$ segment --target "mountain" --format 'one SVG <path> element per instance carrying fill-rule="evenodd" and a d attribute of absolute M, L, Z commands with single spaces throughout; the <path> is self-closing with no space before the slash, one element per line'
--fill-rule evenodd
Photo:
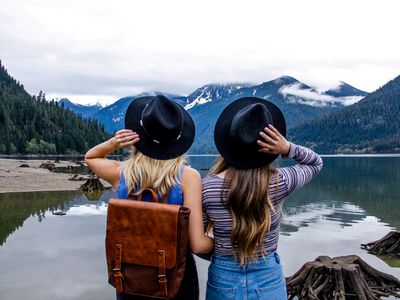
<path fill-rule="evenodd" d="M 5 68 L 0 62 L 0 153 L 11 154 L 33 154 L 38 153 L 43 154 L 58 153 L 56 154 L 84 153 L 91 147 L 105 140 L 109 135 L 104 131 L 104 127 L 100 125 L 97 121 L 89 120 L 84 120 L 72 112 L 57 106 L 56 102 L 52 101 L 48 102 L 41 91 L 37 97 L 29 95 L 24 89 L 23 85 L 10 76 Z"/>
<path fill-rule="evenodd" d="M 368 95 L 360 101 L 353 105 L 346 107 L 341 110 L 293 129 L 290 133 L 290 136 L 293 141 L 310 147 L 321 153 L 400 153 L 400 75 L 374 92 Z"/>
<path fill-rule="evenodd" d="M 320 116 L 326 115 L 342 108 L 346 105 L 342 98 L 329 95 L 320 92 L 290 76 L 285 76 L 257 85 L 249 85 L 235 89 L 229 89 L 230 93 L 224 97 L 218 98 L 218 101 L 214 100 L 203 101 L 199 101 L 188 109 L 195 122 L 196 126 L 196 138 L 190 152 L 198 154 L 207 153 L 217 153 L 213 140 L 213 132 L 216 120 L 221 112 L 228 104 L 237 99 L 243 97 L 256 97 L 265 99 L 277 105 L 282 111 L 285 116 L 287 127 L 290 128 L 309 121 Z M 205 95 L 213 94 L 210 92 Z"/>
<path fill-rule="evenodd" d="M 68 109 L 74 112 L 78 115 L 80 115 L 84 118 L 88 118 L 100 110 L 103 107 L 99 104 L 93 105 L 86 105 L 76 104 L 72 102 L 69 99 L 65 98 L 61 98 L 57 103 L 57 105 L 66 109 Z"/>

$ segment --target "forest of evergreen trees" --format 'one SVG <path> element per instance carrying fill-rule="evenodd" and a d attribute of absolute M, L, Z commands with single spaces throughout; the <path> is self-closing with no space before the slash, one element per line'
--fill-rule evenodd
<path fill-rule="evenodd" d="M 24 89 L 23 85 L 10 76 L 0 60 L 0 154 L 75 154 L 84 153 L 91 147 L 110 137 L 104 130 L 104 126 L 93 120 L 85 120 L 81 117 L 76 115 L 71 111 L 58 107 L 54 100 L 47 101 L 43 92 L 40 92 L 38 96 L 31 96 Z"/>

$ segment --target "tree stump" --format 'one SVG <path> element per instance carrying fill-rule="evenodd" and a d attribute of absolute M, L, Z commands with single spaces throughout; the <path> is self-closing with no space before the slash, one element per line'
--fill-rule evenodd
<path fill-rule="evenodd" d="M 327 256 L 320 256 L 314 261 L 305 263 L 294 275 L 286 278 L 287 289 L 288 293 L 288 299 L 295 299 L 293 298 L 315 300 L 319 299 L 328 300 L 334 299 L 335 300 L 355 299 L 366 300 L 376 300 L 382 297 L 394 296 L 400 298 L 400 282 L 396 277 L 379 271 L 371 267 L 359 257 L 355 255 L 344 256 L 331 258 Z"/>
<path fill-rule="evenodd" d="M 396 256 L 400 258 L 400 232 L 396 231 L 390 231 L 389 233 L 382 238 L 376 241 L 364 244 L 361 244 L 361 248 L 365 249 L 366 250 L 370 253 L 377 255 L 385 255 L 391 257 L 392 257 Z"/>
<path fill-rule="evenodd" d="M 80 191 L 83 191 L 88 200 L 98 200 L 102 194 L 105 189 L 106 189 L 97 176 L 92 173 L 94 175 L 90 175 L 89 179 L 80 187 Z"/>
<path fill-rule="evenodd" d="M 80 188 L 81 191 L 85 192 L 89 192 L 89 193 L 93 192 L 97 192 L 105 190 L 105 189 L 104 185 L 100 182 L 99 178 L 94 176 L 91 176 Z"/>

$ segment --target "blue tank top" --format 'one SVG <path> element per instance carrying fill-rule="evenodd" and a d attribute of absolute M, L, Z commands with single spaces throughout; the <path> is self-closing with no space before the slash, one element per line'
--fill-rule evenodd
<path fill-rule="evenodd" d="M 183 195 L 181 186 L 181 182 L 183 171 L 185 167 L 185 165 L 181 165 L 181 166 L 178 171 L 177 178 L 177 184 L 171 188 L 171 189 L 168 195 L 167 202 L 168 204 L 172 204 L 183 205 Z M 120 175 L 120 179 L 119 184 L 116 191 L 117 193 L 118 198 L 123 199 L 128 199 L 129 195 L 127 188 L 126 183 L 123 173 L 121 169 Z M 143 200 L 146 201 L 153 201 L 153 200 L 150 194 L 144 192 L 143 196 Z M 159 201 L 161 200 L 161 196 L 159 196 Z"/>

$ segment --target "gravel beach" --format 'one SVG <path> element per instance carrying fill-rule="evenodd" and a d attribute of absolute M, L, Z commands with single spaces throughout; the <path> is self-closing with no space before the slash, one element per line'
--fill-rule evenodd
<path fill-rule="evenodd" d="M 54 160 L 32 160 L 10 159 L 0 159 L 0 193 L 19 192 L 46 191 L 79 190 L 79 187 L 86 181 L 69 181 L 68 179 L 73 177 L 73 174 L 59 173 L 51 172 L 47 169 L 38 167 L 43 163 L 53 163 L 56 167 L 79 166 L 75 163 L 70 161 L 62 161 L 55 163 Z M 103 185 L 110 188 L 110 185 L 102 180 Z M 20 166 L 26 164 L 30 167 L 22 167 Z"/>

